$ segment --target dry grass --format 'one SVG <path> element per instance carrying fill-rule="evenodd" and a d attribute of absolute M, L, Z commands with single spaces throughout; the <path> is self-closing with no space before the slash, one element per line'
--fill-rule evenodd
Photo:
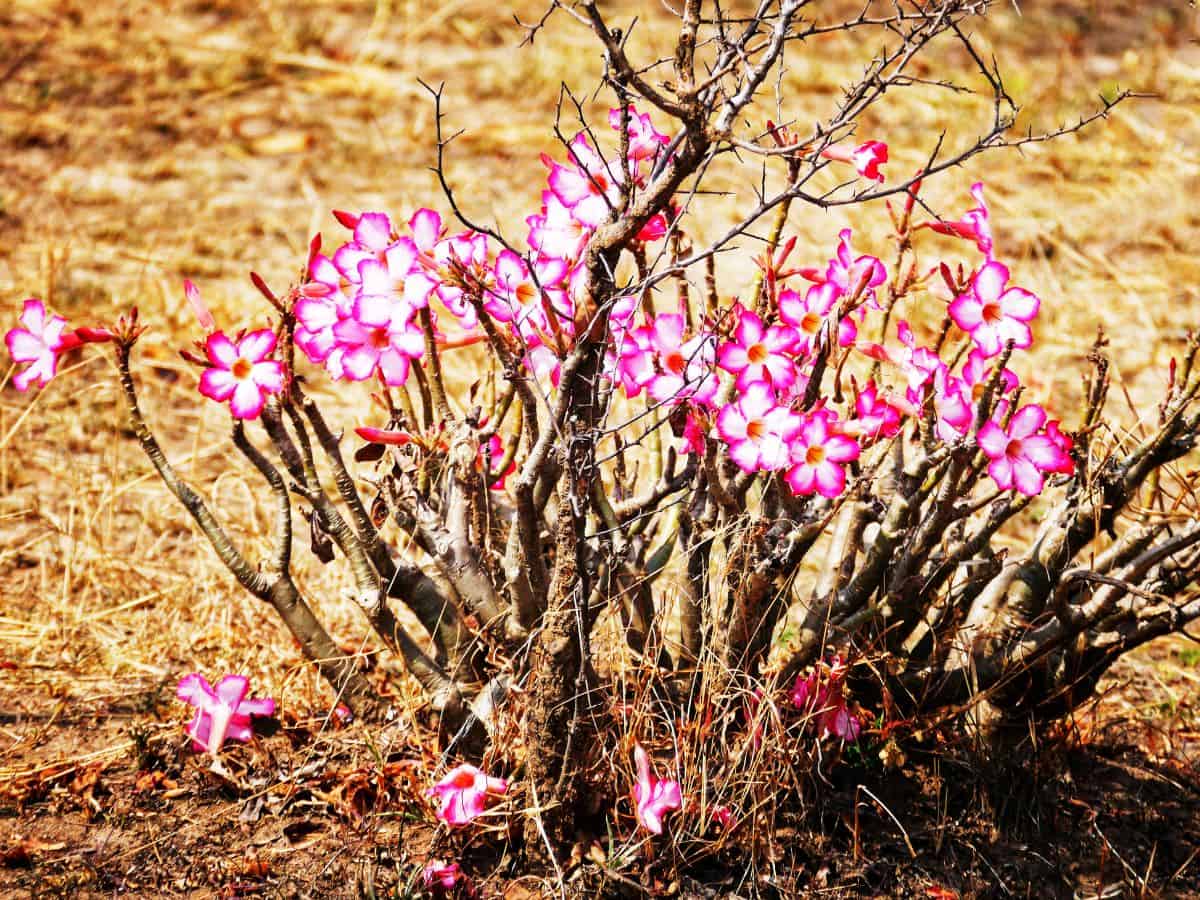
<path fill-rule="evenodd" d="M 596 82 L 600 61 L 585 33 L 564 18 L 530 48 L 515 51 L 522 33 L 495 4 L 466 0 L 445 3 L 247 0 L 105 2 L 14 0 L 0 14 L 0 131 L 5 135 L 0 173 L 0 305 L 11 319 L 23 296 L 39 295 L 72 321 L 107 317 L 135 302 L 156 329 L 141 346 L 146 407 L 174 461 L 237 519 L 233 531 L 252 546 L 264 545 L 270 515 L 253 500 L 257 485 L 227 466 L 230 452 L 222 411 L 198 401 L 194 377 L 173 352 L 196 335 L 179 286 L 184 276 L 198 280 L 221 322 L 240 327 L 263 317 L 244 276 L 253 267 L 275 285 L 292 279 L 313 231 L 335 232 L 329 208 L 406 210 L 438 201 L 432 162 L 432 106 L 415 81 L 446 82 L 449 123 L 467 131 L 454 145 L 449 173 L 472 212 L 485 221 L 516 224 L 535 205 L 544 173 L 535 154 L 551 146 L 550 115 L 562 81 L 586 95 Z M 1034 390 L 1069 411 L 1084 353 L 1098 324 L 1107 330 L 1120 377 L 1135 402 L 1153 398 L 1185 327 L 1200 323 L 1200 61 L 1187 4 L 1147 3 L 1120 15 L 1101 3 L 1025 2 L 1021 17 L 1006 3 L 979 29 L 1009 72 L 1011 91 L 1039 126 L 1069 120 L 1119 85 L 1155 95 L 1120 109 L 1107 124 L 1024 153 L 986 157 L 925 189 L 935 209 L 960 211 L 972 180 L 987 181 L 1001 248 L 1021 280 L 1044 296 Z M 48 697 L 79 705 L 155 697 L 183 671 L 239 671 L 294 709 L 319 706 L 324 691 L 265 607 L 240 593 L 155 477 L 123 427 L 110 372 L 90 356 L 39 395 L 0 391 L 0 705 L 17 715 L 46 709 Z M 932 89 L 884 104 L 870 127 L 891 144 L 895 174 L 917 167 L 938 131 L 968 141 L 980 104 Z M 862 51 L 835 36 L 810 57 L 793 61 L 787 84 L 795 118 L 806 120 L 829 108 Z M 839 227 L 852 223 L 870 248 L 886 218 L 879 209 L 833 214 L 798 209 L 791 221 L 811 259 L 827 252 Z M 335 574 L 305 562 L 300 578 L 348 649 L 360 648 L 364 629 Z M 42 729 L 7 733 L 0 718 L 8 761 L 45 758 Z M 663 10 L 632 3 L 648 36 Z M 708 220 L 715 232 L 735 199 L 713 200 Z M 524 1 L 517 12 L 535 19 L 540 6 Z M 943 60 L 952 73 L 967 67 L 951 54 Z M 743 273 L 725 272 L 729 292 Z M 1194 661 L 1180 669 L 1194 683 Z"/>

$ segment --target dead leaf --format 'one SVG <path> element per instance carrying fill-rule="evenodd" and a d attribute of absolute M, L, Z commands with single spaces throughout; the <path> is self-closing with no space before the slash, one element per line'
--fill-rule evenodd
<path fill-rule="evenodd" d="M 34 855 L 57 851 L 65 849 L 66 843 L 47 843 L 35 838 L 26 838 L 17 840 L 0 852 L 0 860 L 6 868 L 27 868 L 32 866 Z"/>
<path fill-rule="evenodd" d="M 256 855 L 248 855 L 242 867 L 238 870 L 237 874 L 241 877 L 257 880 L 264 880 L 270 875 L 270 862 L 260 858 Z"/>
<path fill-rule="evenodd" d="M 298 820 L 285 825 L 282 832 L 292 850 L 301 850 L 318 843 L 323 836 L 325 825 L 307 820 Z"/>
<path fill-rule="evenodd" d="M 178 783 L 169 777 L 165 771 L 158 770 L 142 771 L 137 776 L 134 783 L 134 793 L 142 793 L 164 791 L 173 791 L 178 788 Z"/>

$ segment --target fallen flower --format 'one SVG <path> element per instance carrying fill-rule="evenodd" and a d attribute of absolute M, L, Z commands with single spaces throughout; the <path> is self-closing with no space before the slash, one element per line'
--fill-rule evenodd
<path fill-rule="evenodd" d="M 659 779 L 651 770 L 649 757 L 639 743 L 634 749 L 635 762 L 637 769 L 637 779 L 634 785 L 633 792 L 638 823 L 654 834 L 661 834 L 663 829 L 663 817 L 668 811 L 680 809 L 682 805 L 682 796 L 679 782 L 672 779 Z"/>
<path fill-rule="evenodd" d="M 422 882 L 424 886 L 436 892 L 443 893 L 452 891 L 462 876 L 459 865 L 453 862 L 448 863 L 435 859 L 426 864 L 422 872 Z"/>
<path fill-rule="evenodd" d="M 177 687 L 177 698 L 197 709 L 196 713 L 186 730 L 193 740 L 194 749 L 217 755 L 226 739 L 245 742 L 251 739 L 251 716 L 272 716 L 276 709 L 275 701 L 270 698 L 246 698 L 249 688 L 248 677 L 237 675 L 227 675 L 218 682 L 215 688 L 198 672 L 183 676 Z"/>
<path fill-rule="evenodd" d="M 729 831 L 736 827 L 737 821 L 732 811 L 728 806 L 721 805 L 713 808 L 712 813 L 712 819 L 723 831 Z"/>
<path fill-rule="evenodd" d="M 491 796 L 504 795 L 508 789 L 507 780 L 488 776 L 478 768 L 469 764 L 462 764 L 449 772 L 445 777 L 426 792 L 428 796 L 437 798 L 440 805 L 436 815 L 441 820 L 453 827 L 465 825 L 484 812 Z"/>
<path fill-rule="evenodd" d="M 818 666 L 808 677 L 798 676 L 790 696 L 794 705 L 811 717 L 810 721 L 817 729 L 820 737 L 836 736 L 847 742 L 857 742 L 862 727 L 859 719 L 848 707 L 844 692 L 844 679 L 848 666 L 838 657 L 834 657 L 826 672 L 824 666 Z"/>

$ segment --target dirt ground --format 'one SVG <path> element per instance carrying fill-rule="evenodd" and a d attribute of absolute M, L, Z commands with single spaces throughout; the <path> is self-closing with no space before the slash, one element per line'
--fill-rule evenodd
<path fill-rule="evenodd" d="M 328 210 L 439 206 L 433 162 L 432 104 L 416 79 L 445 84 L 448 126 L 465 131 L 452 147 L 448 174 L 482 220 L 515 223 L 536 205 L 560 82 L 588 94 L 601 64 L 585 33 L 562 16 L 527 49 L 509 10 L 477 0 L 306 0 L 8 0 L 0 5 L 0 315 L 7 324 L 25 296 L 39 296 L 71 321 L 108 317 L 136 303 L 155 328 L 141 346 L 144 401 L 171 457 L 237 524 L 234 535 L 253 549 L 264 547 L 270 514 L 243 478 L 223 472 L 228 445 L 222 416 L 196 398 L 194 377 L 175 352 L 196 336 L 180 282 L 195 279 L 219 319 L 237 328 L 263 318 L 245 276 L 252 268 L 277 285 L 293 279 L 314 231 L 336 232 Z M 413 697 L 399 697 L 400 717 L 382 733 L 330 720 L 326 691 L 264 607 L 241 595 L 152 474 L 123 423 L 105 360 L 92 354 L 40 394 L 18 394 L 0 369 L 0 896 L 293 897 L 407 896 L 429 852 L 447 852 L 422 795 L 433 739 Z M 1196 13 L 1185 1 L 1136 3 L 1005 1 L 977 28 L 1026 112 L 1020 126 L 1066 123 L 1121 87 L 1146 94 L 1079 136 L 980 161 L 925 188 L 935 209 L 962 210 L 970 182 L 985 179 L 1002 249 L 1016 272 L 1043 296 L 1036 390 L 1069 408 L 1079 361 L 1101 325 L 1129 404 L 1147 412 L 1185 329 L 1200 324 L 1200 61 Z M 1019 777 L 980 775 L 964 751 L 917 747 L 899 775 L 848 766 L 824 803 L 805 811 L 775 871 L 757 884 L 782 896 L 1200 897 L 1200 644 L 1178 637 L 1143 649 L 1109 673 L 1099 701 L 1079 712 Z M 246 672 L 282 709 L 251 745 L 230 750 L 220 773 L 187 749 L 174 682 L 193 670 Z M 895 172 L 916 168 L 938 133 L 965 140 L 978 107 L 954 94 L 887 103 L 870 124 L 890 144 Z M 798 109 L 825 109 L 864 52 L 836 36 L 793 66 L 788 80 Z M 306 563 L 298 576 L 347 650 L 372 650 L 335 576 Z M 479 843 L 455 847 L 489 895 L 536 896 L 543 888 Z M 853 224 L 868 247 L 882 214 L 798 212 L 791 222 L 807 253 L 826 254 L 842 224 Z M 663 888 L 681 896 L 729 896 L 741 881 L 732 856 L 727 869 Z M 638 893 L 602 871 L 577 884 L 583 896 Z M 659 4 L 624 3 L 654 47 Z M 533 22 L 543 9 L 522 1 L 515 12 Z"/>

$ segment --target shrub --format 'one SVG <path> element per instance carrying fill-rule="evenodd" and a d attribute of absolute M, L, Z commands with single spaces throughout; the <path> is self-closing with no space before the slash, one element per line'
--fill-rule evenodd
<path fill-rule="evenodd" d="M 613 108 L 601 126 L 566 92 L 540 207 L 520 230 L 473 223 L 445 176 L 440 88 L 435 92 L 438 174 L 456 227 L 430 208 L 398 221 L 381 212 L 334 213 L 349 233 L 330 254 L 317 236 L 298 282 L 277 293 L 253 276 L 275 317 L 268 327 L 232 336 L 219 328 L 193 285 L 186 288 L 206 338 L 184 356 L 201 369 L 199 393 L 230 408 L 233 444 L 262 480 L 277 512 L 273 553 L 255 564 L 234 545 L 215 510 L 172 468 L 140 410 L 132 363 L 141 325 L 136 309 L 116 323 L 72 330 L 33 299 L 7 338 L 20 390 L 53 378 L 58 356 L 85 343 L 111 344 L 136 439 L 242 588 L 271 604 L 341 700 L 370 721 L 386 713 L 386 701 L 339 650 L 290 575 L 296 507 L 311 520 L 313 552 L 326 564 L 341 556 L 368 624 L 423 688 L 443 726 L 445 759 L 469 758 L 438 784 L 446 822 L 464 826 L 518 794 L 528 810 L 520 835 L 526 853 L 560 875 L 578 829 L 672 831 L 680 865 L 717 851 L 732 833 L 771 828 L 771 792 L 796 785 L 817 756 L 867 739 L 897 742 L 931 722 L 970 731 L 998 750 L 1017 727 L 1059 719 L 1083 701 L 1118 657 L 1199 617 L 1200 536 L 1189 481 L 1173 468 L 1197 443 L 1197 340 L 1171 368 L 1154 427 L 1134 438 L 1104 424 L 1109 367 L 1096 340 L 1081 411 L 1064 425 L 1023 381 L 1041 301 L 1002 260 L 981 184 L 965 213 L 942 218 L 921 200 L 920 184 L 987 150 L 1047 139 L 1106 115 L 1111 103 L 1067 130 L 1009 137 L 1017 109 L 963 28 L 986 4 L 947 0 L 824 23 L 800 0 L 761 3 L 757 14 L 732 20 L 718 7 L 685 0 L 673 57 L 646 66 L 593 2 L 549 9 L 590 29 L 604 55 Z M 953 152 L 936 139 L 921 173 L 893 177 L 886 143 L 858 135 L 886 91 L 916 85 L 911 61 L 953 41 L 975 60 L 994 112 L 983 132 Z M 883 41 L 831 112 L 810 129 L 768 121 L 759 110 L 785 59 L 833 30 Z M 842 231 L 827 261 L 802 260 L 787 223 L 799 209 L 878 203 L 892 218 L 888 264 Z M 358 442 L 337 435 L 306 387 L 319 368 L 334 382 L 371 382 L 379 409 L 359 410 Z M 700 240 L 706 184 L 721 169 L 757 176 L 756 194 L 715 240 Z M 718 292 L 717 261 L 750 252 L 758 272 L 732 299 Z M 449 355 L 465 356 L 479 377 L 468 385 L 445 377 Z M 397 619 L 395 604 L 409 608 L 424 631 L 414 634 Z"/>

